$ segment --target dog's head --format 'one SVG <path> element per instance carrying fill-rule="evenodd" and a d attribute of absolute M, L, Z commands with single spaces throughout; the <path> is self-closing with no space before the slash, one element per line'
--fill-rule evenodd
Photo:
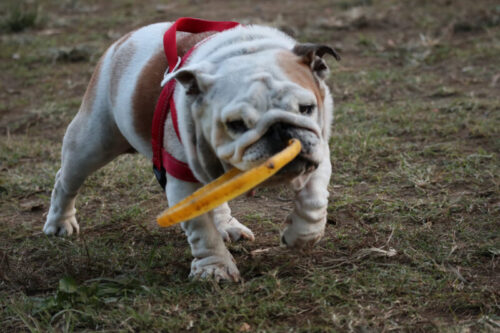
<path fill-rule="evenodd" d="M 188 154 L 189 163 L 197 177 L 207 182 L 218 176 L 232 166 L 242 170 L 248 170 L 285 148 L 291 138 L 298 138 L 302 144 L 302 151 L 296 159 L 279 172 L 280 178 L 292 178 L 312 171 L 319 165 L 325 154 L 333 108 L 333 101 L 324 81 L 329 71 L 322 57 L 327 54 L 339 59 L 337 53 L 328 46 L 312 44 L 297 44 L 292 50 L 273 49 L 256 53 L 234 56 L 220 63 L 200 62 L 185 67 L 174 73 L 173 77 L 185 88 L 179 95 L 189 114 L 181 125 L 181 130 L 190 138 L 184 145 Z"/>

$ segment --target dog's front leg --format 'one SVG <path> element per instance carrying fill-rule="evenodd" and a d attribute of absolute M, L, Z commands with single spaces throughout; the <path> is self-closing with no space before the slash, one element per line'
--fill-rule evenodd
<path fill-rule="evenodd" d="M 254 241 L 255 237 L 252 231 L 247 227 L 241 223 L 235 218 L 231 214 L 231 210 L 227 202 L 217 207 L 212 211 L 214 215 L 214 221 L 217 229 L 224 241 L 232 241 L 234 242 L 243 239 Z"/>
<path fill-rule="evenodd" d="M 212 211 L 196 218 L 182 223 L 181 225 L 186 234 L 194 258 L 191 265 L 191 270 L 190 277 L 195 278 L 212 278 L 218 281 L 222 280 L 239 281 L 240 275 L 232 256 L 226 247 L 223 240 L 214 223 L 214 215 Z M 201 184 L 186 182 L 173 177 L 167 174 L 167 185 L 166 192 L 169 205 L 172 206 L 199 188 Z"/>
<path fill-rule="evenodd" d="M 303 248 L 312 246 L 320 240 L 324 233 L 327 218 L 328 196 L 329 198 L 328 186 L 331 174 L 331 163 L 329 158 L 330 154 L 328 147 L 325 147 L 325 156 L 327 156 L 309 178 L 305 181 L 300 177 L 292 182 L 292 186 L 296 194 L 294 201 L 294 209 L 290 215 L 286 219 L 287 226 L 282 234 L 281 241 L 290 248 Z"/>

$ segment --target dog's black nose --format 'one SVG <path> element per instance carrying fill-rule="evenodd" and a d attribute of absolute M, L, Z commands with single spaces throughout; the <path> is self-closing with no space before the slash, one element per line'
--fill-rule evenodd
<path fill-rule="evenodd" d="M 284 123 L 274 123 L 268 130 L 266 134 L 268 141 L 272 146 L 273 152 L 277 152 L 282 150 L 288 145 L 288 141 L 293 138 L 292 137 L 291 125 Z"/>

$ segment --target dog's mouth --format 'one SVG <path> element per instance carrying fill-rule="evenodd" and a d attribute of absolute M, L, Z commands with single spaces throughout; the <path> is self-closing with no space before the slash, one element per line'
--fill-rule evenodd
<path fill-rule="evenodd" d="M 317 169 L 319 165 L 319 163 L 299 154 L 295 159 L 280 170 L 277 174 L 280 175 L 296 175 L 304 173 L 309 173 Z"/>
<path fill-rule="evenodd" d="M 320 141 L 315 133 L 307 129 L 283 123 L 276 123 L 270 127 L 266 133 L 259 140 L 248 147 L 243 154 L 243 160 L 245 164 L 251 166 L 261 163 L 271 156 L 284 149 L 287 145 L 290 139 L 294 138 L 299 140 L 303 146 L 300 154 L 295 159 L 280 170 L 275 177 L 279 175 L 279 178 L 296 176 L 314 171 L 319 166 L 320 158 L 317 153 L 317 147 Z"/>

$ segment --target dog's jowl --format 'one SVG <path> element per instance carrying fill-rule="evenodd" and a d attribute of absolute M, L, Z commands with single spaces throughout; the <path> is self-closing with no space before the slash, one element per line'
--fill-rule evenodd
<path fill-rule="evenodd" d="M 151 127 L 156 105 L 164 84 L 175 82 L 173 96 L 176 112 L 166 114 L 162 135 L 164 153 L 181 164 L 185 164 L 197 181 L 187 180 L 168 172 L 162 175 L 166 180 L 165 193 L 171 206 L 232 167 L 247 171 L 284 148 L 292 137 L 300 140 L 303 147 L 298 157 L 269 180 L 269 184 L 288 183 L 295 192 L 294 209 L 286 220 L 286 226 L 281 235 L 282 242 L 291 249 L 312 246 L 322 237 L 325 226 L 331 168 L 328 140 L 333 112 L 333 99 L 324 81 L 328 74 L 328 68 L 322 58 L 326 53 L 338 58 L 334 50 L 324 45 L 302 44 L 276 29 L 260 26 L 236 26 L 217 32 L 211 31 L 198 33 L 176 32 L 176 45 L 164 45 L 164 35 L 173 24 L 159 23 L 141 28 L 126 35 L 112 45 L 101 58 L 90 81 L 79 111 L 67 129 L 63 142 L 61 167 L 56 176 L 49 213 L 43 230 L 46 234 L 67 235 L 80 232 L 75 215 L 75 200 L 80 187 L 89 175 L 121 154 L 135 150 L 150 160 L 153 156 Z M 255 238 L 252 231 L 233 218 L 229 205 L 225 204 L 204 215 L 182 223 L 194 258 L 191 267 L 191 276 L 238 281 L 240 277 L 238 269 L 224 242 Z M 176 47 L 179 59 L 188 53 L 181 64 L 167 71 L 168 63 L 165 54 L 169 47 Z"/>

